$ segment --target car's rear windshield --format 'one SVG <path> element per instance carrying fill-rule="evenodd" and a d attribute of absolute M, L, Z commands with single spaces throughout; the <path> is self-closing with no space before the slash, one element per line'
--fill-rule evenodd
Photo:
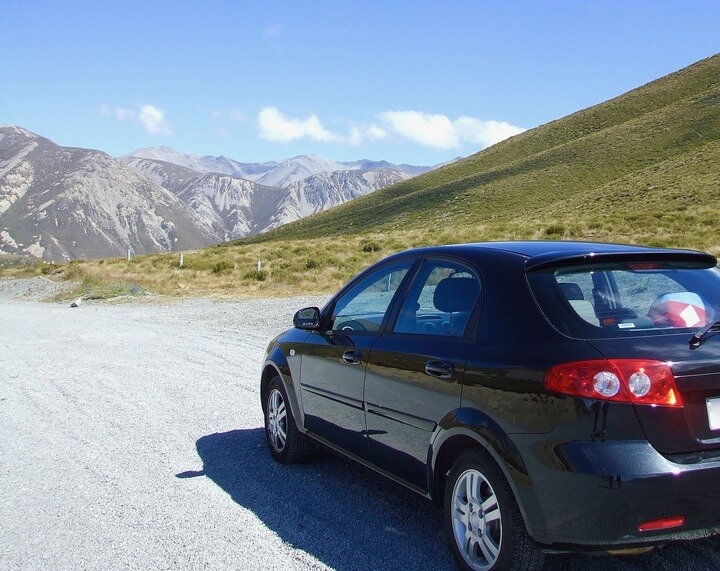
<path fill-rule="evenodd" d="M 679 263 L 645 261 L 578 265 L 548 268 L 529 272 L 527 276 L 532 291 L 542 311 L 557 329 L 571 336 L 581 338 L 604 338 L 686 331 L 695 331 L 720 319 L 720 271 L 716 268 Z"/>

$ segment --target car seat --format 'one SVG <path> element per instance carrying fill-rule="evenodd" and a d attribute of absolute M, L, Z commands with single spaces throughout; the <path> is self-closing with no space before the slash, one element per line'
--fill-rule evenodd
<path fill-rule="evenodd" d="M 447 329 L 449 333 L 462 334 L 470 314 L 480 293 L 480 286 L 477 278 L 467 277 L 449 277 L 441 280 L 436 287 L 433 298 L 434 305 L 439 311 L 450 314 Z"/>

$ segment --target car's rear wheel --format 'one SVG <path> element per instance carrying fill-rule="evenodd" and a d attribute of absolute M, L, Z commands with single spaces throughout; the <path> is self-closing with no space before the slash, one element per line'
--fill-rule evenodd
<path fill-rule="evenodd" d="M 265 422 L 265 434 L 268 446 L 273 457 L 277 461 L 284 464 L 300 463 L 307 460 L 311 456 L 314 446 L 300 434 L 291 411 L 285 389 L 279 376 L 275 376 L 267 385 L 264 410 Z"/>
<path fill-rule="evenodd" d="M 460 569 L 476 571 L 521 570 L 526 571 L 540 569 L 544 561 L 544 556 L 527 532 L 517 504 L 509 485 L 499 468 L 487 454 L 479 450 L 474 450 L 461 455 L 454 463 L 447 478 L 444 502 L 445 527 L 450 547 Z"/>

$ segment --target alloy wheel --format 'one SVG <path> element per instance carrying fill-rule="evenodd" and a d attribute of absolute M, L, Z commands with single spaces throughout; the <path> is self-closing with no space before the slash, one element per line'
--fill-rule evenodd
<path fill-rule="evenodd" d="M 493 568 L 499 557 L 502 544 L 502 518 L 497 495 L 487 478 L 479 470 L 467 469 L 455 482 L 452 498 L 452 529 L 457 546 L 469 566 L 476 571 L 485 571 Z"/>
<path fill-rule="evenodd" d="M 266 428 L 270 442 L 276 452 L 280 452 L 284 449 L 287 437 L 287 417 L 286 404 L 282 394 L 278 389 L 273 389 L 268 396 L 267 405 L 267 423 Z"/>

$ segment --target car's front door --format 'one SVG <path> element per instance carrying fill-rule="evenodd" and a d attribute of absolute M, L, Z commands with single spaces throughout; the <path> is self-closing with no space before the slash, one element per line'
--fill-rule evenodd
<path fill-rule="evenodd" d="M 365 373 L 368 354 L 378 339 L 392 301 L 412 264 L 408 261 L 385 266 L 361 278 L 342 292 L 324 312 L 321 330 L 310 334 L 303 348 L 300 382 L 305 427 L 310 433 L 363 459 L 369 458 L 363 402 Z"/>
<path fill-rule="evenodd" d="M 372 462 L 423 489 L 427 488 L 426 465 L 429 446 L 433 432 L 439 424 L 450 419 L 454 411 L 460 406 L 462 381 L 467 357 L 474 344 L 473 332 L 479 309 L 480 281 L 477 275 L 467 267 L 452 261 L 429 260 L 421 268 L 398 312 L 397 318 L 389 331 L 377 340 L 370 353 L 366 375 L 365 392 L 366 419 Z"/>

